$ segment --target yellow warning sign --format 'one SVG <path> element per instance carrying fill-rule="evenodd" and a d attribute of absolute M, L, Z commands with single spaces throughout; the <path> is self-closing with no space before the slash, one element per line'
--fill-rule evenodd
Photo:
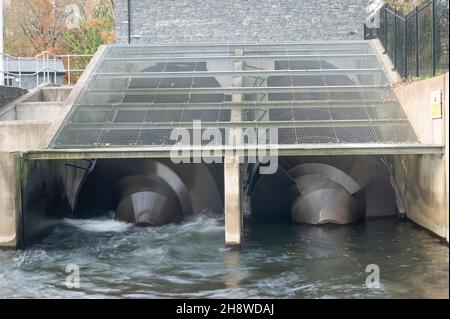
<path fill-rule="evenodd" d="M 441 95 L 441 91 L 434 91 L 432 92 L 431 93 L 431 111 L 432 119 L 441 119 L 442 117 L 442 110 Z"/>

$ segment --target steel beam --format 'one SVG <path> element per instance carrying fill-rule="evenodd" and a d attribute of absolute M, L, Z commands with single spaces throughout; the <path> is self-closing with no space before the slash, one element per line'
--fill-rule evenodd
<path fill-rule="evenodd" d="M 363 69 L 324 69 L 302 70 L 260 70 L 252 71 L 254 70 L 220 71 L 197 71 L 175 72 L 137 72 L 133 73 L 119 72 L 100 72 L 96 73 L 96 79 L 127 79 L 131 77 L 134 79 L 165 78 L 180 78 L 193 77 L 197 78 L 202 77 L 233 76 L 285 76 L 326 75 L 353 75 L 384 74 L 383 70 L 378 68 L 367 68 Z"/>
<path fill-rule="evenodd" d="M 276 87 L 220 87 L 198 88 L 140 88 L 138 89 L 128 88 L 125 92 L 121 89 L 85 89 L 85 92 L 96 95 L 141 95 L 161 95 L 184 94 L 234 94 L 283 93 L 304 93 L 315 92 L 319 93 L 323 92 L 328 93 L 353 92 L 361 93 L 362 92 L 390 91 L 390 86 L 386 85 L 364 85 L 342 86 L 327 86 L 298 86 Z"/>
<path fill-rule="evenodd" d="M 286 108 L 299 109 L 330 108 L 332 109 L 339 108 L 368 108 L 398 108 L 401 106 L 395 101 L 385 101 L 385 102 L 366 100 L 333 101 L 323 100 L 315 100 L 313 101 L 296 101 L 288 102 L 284 101 L 274 102 L 229 102 L 217 103 L 213 102 L 209 103 L 126 103 L 116 104 L 112 103 L 108 104 L 82 104 L 76 105 L 78 111 L 88 112 L 95 111 L 111 111 L 113 107 L 115 111 L 160 110 L 204 110 L 253 109 L 282 109 Z"/>
<path fill-rule="evenodd" d="M 336 59 L 334 58 L 343 59 L 375 59 L 377 55 L 366 53 L 354 53 L 350 54 L 316 54 L 300 55 L 296 54 L 262 55 L 245 55 L 241 56 L 237 55 L 199 55 L 199 54 L 192 56 L 158 56 L 136 57 L 113 57 L 102 59 L 105 63 L 110 62 L 122 64 L 123 63 L 155 62 L 178 62 L 176 63 L 185 62 L 210 61 L 224 60 L 231 61 L 249 61 L 256 62 L 268 59 L 273 60 L 281 61 L 304 60 L 313 61 L 319 59 Z"/>
<path fill-rule="evenodd" d="M 409 126 L 408 119 L 373 119 L 371 120 L 337 120 L 289 121 L 233 121 L 225 122 L 221 121 L 211 122 L 201 122 L 201 129 L 212 128 L 224 129 L 239 128 L 289 128 L 303 128 L 344 127 L 348 128 L 359 127 L 375 127 L 398 126 Z M 184 128 L 189 129 L 193 128 L 193 120 L 186 122 L 147 122 L 125 123 L 70 123 L 64 130 L 96 130 L 100 129 L 117 130 L 130 130 L 134 129 L 138 130 L 169 129 Z"/>
<path fill-rule="evenodd" d="M 410 144 L 338 144 L 334 145 L 326 144 L 310 144 L 272 145 L 272 147 L 278 147 L 278 156 L 324 156 L 328 155 L 332 156 L 339 155 L 347 156 L 356 155 L 381 155 L 412 154 L 416 155 L 427 154 L 442 155 L 444 151 L 444 145 Z M 52 149 L 34 150 L 23 153 L 23 158 L 27 160 L 73 159 L 112 158 L 110 159 L 129 158 L 163 158 L 170 157 L 171 146 L 140 147 L 106 148 L 108 149 L 96 148 L 84 148 L 81 147 L 77 149 Z M 210 146 L 198 147 L 187 147 L 184 149 L 192 152 L 205 151 L 219 151 L 234 150 L 237 155 L 242 156 L 246 156 L 249 151 L 253 153 L 260 148 L 268 148 L 267 144 L 258 146 L 253 145 L 241 146 L 214 147 Z M 186 154 L 182 152 L 181 148 L 179 154 Z"/>

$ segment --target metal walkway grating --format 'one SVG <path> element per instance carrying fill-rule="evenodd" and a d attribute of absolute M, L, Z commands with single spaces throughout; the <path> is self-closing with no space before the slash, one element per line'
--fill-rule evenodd
<path fill-rule="evenodd" d="M 279 144 L 368 143 L 393 143 L 413 144 L 419 142 L 401 107 L 396 100 L 383 70 L 369 43 L 363 40 L 331 43 L 230 44 L 139 46 L 109 46 L 93 70 L 82 91 L 52 142 L 51 148 L 99 148 L 141 146 L 161 146 L 175 144 L 169 137 L 172 130 L 178 128 L 192 129 L 193 121 L 200 120 L 203 129 L 210 128 L 278 128 Z"/>

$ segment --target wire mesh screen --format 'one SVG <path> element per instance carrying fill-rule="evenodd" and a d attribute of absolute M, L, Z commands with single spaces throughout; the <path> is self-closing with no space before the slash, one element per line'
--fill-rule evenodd
<path fill-rule="evenodd" d="M 365 41 L 348 41 L 332 43 L 232 44 L 140 46 L 111 46 L 107 48 L 92 72 L 83 89 L 52 143 L 52 148 L 84 148 L 146 146 L 166 146 L 178 143 L 178 130 L 183 129 L 193 135 L 195 130 L 201 131 L 201 139 L 191 139 L 191 144 L 225 143 L 230 130 L 242 129 L 244 133 L 251 129 L 262 131 L 269 129 L 278 129 L 278 144 L 369 143 L 418 143 L 417 138 L 400 106 L 396 100 L 383 70 L 369 43 Z M 214 129 L 219 137 L 205 140 L 204 136 L 215 137 Z"/>

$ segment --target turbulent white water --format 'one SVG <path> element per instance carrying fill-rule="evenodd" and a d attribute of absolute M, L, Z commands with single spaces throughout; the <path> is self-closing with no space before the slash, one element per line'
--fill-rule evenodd
<path fill-rule="evenodd" d="M 97 298 L 108 297 L 183 298 L 245 298 L 249 297 L 268 298 L 307 298 L 448 297 L 449 274 L 448 248 L 414 225 L 393 219 L 368 221 L 360 224 L 348 226 L 302 226 L 287 224 L 246 224 L 244 244 L 240 252 L 224 247 L 223 218 L 212 215 L 201 215 L 180 223 L 154 228 L 140 228 L 121 222 L 107 219 L 85 220 L 65 220 L 43 242 L 24 251 L 0 251 L 0 298 L 35 297 L 74 297 Z M 377 264 L 380 268 L 380 289 L 370 289 L 365 286 L 367 264 Z M 77 265 L 80 270 L 80 288 L 69 289 L 66 285 L 66 265 Z"/>

